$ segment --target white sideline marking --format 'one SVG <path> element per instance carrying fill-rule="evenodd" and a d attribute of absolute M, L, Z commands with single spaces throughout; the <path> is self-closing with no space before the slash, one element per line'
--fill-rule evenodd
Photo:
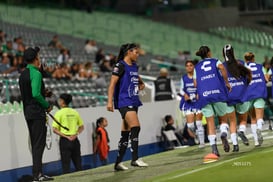
<path fill-rule="evenodd" d="M 214 167 L 221 165 L 225 163 L 226 163 L 236 160 L 240 159 L 247 156 L 244 156 L 246 155 L 238 157 L 223 161 L 218 162 L 212 165 L 203 167 L 201 168 L 186 172 L 172 177 L 166 178 L 168 179 L 156 180 L 156 182 L 158 182 L 164 181 L 171 180 L 184 176 L 198 172 L 204 170 Z M 266 151 L 262 151 L 259 153 L 265 153 L 272 152 L 273 150 L 272 148 L 271 150 Z"/>

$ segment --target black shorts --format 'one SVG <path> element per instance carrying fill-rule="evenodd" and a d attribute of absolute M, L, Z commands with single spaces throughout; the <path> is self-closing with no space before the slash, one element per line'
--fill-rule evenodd
<path fill-rule="evenodd" d="M 119 111 L 121 115 L 122 119 L 124 119 L 127 112 L 130 111 L 135 111 L 137 114 L 138 110 L 138 107 L 130 106 L 125 106 L 127 107 L 123 107 L 119 109 Z"/>

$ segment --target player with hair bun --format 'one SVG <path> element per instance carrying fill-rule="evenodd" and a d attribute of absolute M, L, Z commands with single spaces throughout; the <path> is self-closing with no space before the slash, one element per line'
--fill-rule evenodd
<path fill-rule="evenodd" d="M 263 119 L 264 115 L 265 100 L 267 97 L 266 77 L 265 76 L 263 72 L 262 65 L 257 63 L 255 63 L 255 57 L 253 53 L 251 52 L 246 52 L 244 56 L 245 62 L 245 66 L 251 70 L 252 74 L 252 79 L 247 89 L 247 93 L 245 94 L 246 100 L 250 100 L 250 106 L 251 126 L 251 130 L 254 138 L 255 144 L 256 147 L 260 146 L 263 142 L 263 137 L 261 132 L 264 121 Z"/>
<path fill-rule="evenodd" d="M 202 59 L 195 67 L 194 75 L 193 76 L 195 85 L 197 88 L 197 92 L 200 105 L 202 112 L 206 119 L 208 127 L 208 137 L 210 144 L 212 148 L 212 153 L 220 157 L 217 147 L 216 142 L 216 134 L 214 118 L 215 115 L 219 116 L 220 121 L 226 122 L 226 115 L 227 103 L 226 105 L 227 97 L 227 93 L 232 89 L 228 81 L 227 74 L 226 70 L 220 60 L 213 58 L 210 50 L 208 46 L 201 46 L 196 53 L 196 55 L 201 57 Z M 225 150 L 228 146 L 227 136 L 221 136 L 222 142 Z"/>

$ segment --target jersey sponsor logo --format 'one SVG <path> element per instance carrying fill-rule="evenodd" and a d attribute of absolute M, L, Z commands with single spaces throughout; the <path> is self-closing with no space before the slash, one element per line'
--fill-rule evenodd
<path fill-rule="evenodd" d="M 186 83 L 186 85 L 184 86 L 189 87 L 193 87 L 194 85 L 194 83 Z"/>
<path fill-rule="evenodd" d="M 219 89 L 217 89 L 215 90 L 204 91 L 203 93 L 203 96 L 206 97 L 212 94 L 220 94 L 221 93 Z"/>
<path fill-rule="evenodd" d="M 138 83 L 139 80 L 138 77 L 132 77 L 131 80 L 131 82 Z"/>
<path fill-rule="evenodd" d="M 257 68 L 256 63 L 249 63 L 247 66 L 252 72 L 257 71 Z"/>
<path fill-rule="evenodd" d="M 201 81 L 208 79 L 214 78 L 215 76 L 215 74 L 208 74 L 210 75 L 206 75 L 202 77 L 201 76 Z"/>
<path fill-rule="evenodd" d="M 131 71 L 130 74 L 132 76 L 138 76 L 138 72 L 135 72 Z"/>
<path fill-rule="evenodd" d="M 213 68 L 210 66 L 208 66 L 212 63 L 209 61 L 204 61 L 201 67 L 202 70 L 207 71 L 209 71 Z"/>
<path fill-rule="evenodd" d="M 114 73 L 118 73 L 119 72 L 119 68 L 118 67 L 114 67 L 113 71 Z"/>

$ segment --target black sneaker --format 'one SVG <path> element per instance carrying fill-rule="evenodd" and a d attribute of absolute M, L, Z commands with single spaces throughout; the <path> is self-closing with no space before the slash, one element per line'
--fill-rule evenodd
<path fill-rule="evenodd" d="M 238 136 L 240 137 L 243 142 L 243 144 L 247 145 L 248 147 L 249 143 L 249 142 L 243 131 L 239 131 L 241 132 L 238 132 Z"/>
<path fill-rule="evenodd" d="M 221 135 L 222 145 L 223 143 L 223 148 L 225 152 L 229 152 L 230 151 L 230 147 L 227 139 L 227 133 L 223 132 Z"/>
<path fill-rule="evenodd" d="M 237 145 L 233 145 L 233 151 L 231 152 L 239 152 L 239 146 Z"/>
<path fill-rule="evenodd" d="M 55 179 L 49 176 L 45 175 L 41 174 L 43 175 L 41 175 L 38 177 L 34 177 L 33 182 L 46 181 L 51 181 Z"/>
<path fill-rule="evenodd" d="M 210 147 L 212 147 L 212 153 L 213 153 L 219 157 L 220 157 L 220 155 L 216 144 L 214 144 Z"/>

